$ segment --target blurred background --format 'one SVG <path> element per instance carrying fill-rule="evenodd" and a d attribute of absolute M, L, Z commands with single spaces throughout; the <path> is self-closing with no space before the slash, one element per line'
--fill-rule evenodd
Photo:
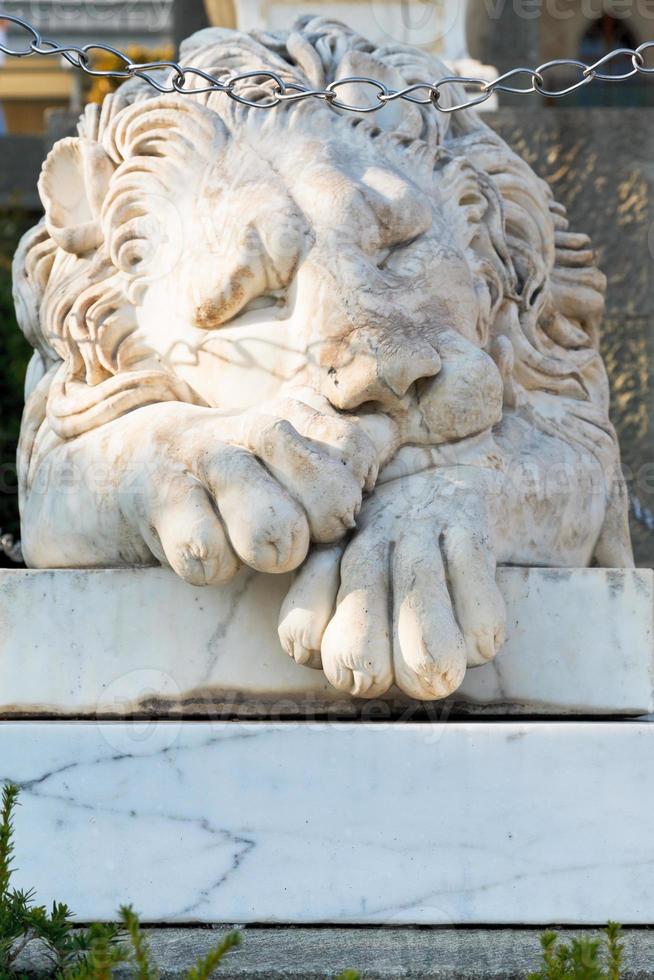
<path fill-rule="evenodd" d="M 487 121 L 551 183 L 557 196 L 568 208 L 573 227 L 591 234 L 609 284 L 603 348 L 612 383 L 613 417 L 620 435 L 627 480 L 636 503 L 632 526 L 638 564 L 654 566 L 654 419 L 654 195 L 654 76 L 639 75 L 622 83 L 595 82 L 561 99 L 501 94 L 487 105 Z M 342 20 L 377 43 L 406 42 L 436 53 L 462 74 L 490 77 L 510 69 L 564 58 L 592 62 L 614 49 L 654 41 L 654 0 L 91 0 L 31 0 L 0 0 L 0 11 L 32 21 L 45 37 L 80 44 L 102 41 L 127 52 L 136 61 L 174 58 L 180 40 L 201 27 L 212 25 L 244 29 L 285 29 L 301 14 L 314 13 Z M 15 324 L 11 299 L 10 259 L 21 234 L 41 216 L 36 184 L 42 159 L 55 140 L 71 132 L 80 109 L 89 101 L 100 101 L 113 83 L 83 75 L 58 57 L 33 57 L 0 62 L 0 434 L 0 533 L 19 534 L 15 478 L 15 451 L 23 399 L 23 377 L 30 352 Z M 561 88 L 578 80 L 580 73 L 555 66 L 547 75 L 548 84 Z M 620 76 L 631 68 L 626 56 L 606 66 L 607 73 Z M 5 21 L 9 43 L 24 44 L 24 36 Z M 93 64 L 99 68 L 114 68 L 111 57 L 99 53 Z M 646 59 L 654 67 L 653 48 Z"/>

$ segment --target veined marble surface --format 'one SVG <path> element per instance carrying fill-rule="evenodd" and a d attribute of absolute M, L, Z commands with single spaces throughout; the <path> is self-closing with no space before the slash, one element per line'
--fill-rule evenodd
<path fill-rule="evenodd" d="M 281 723 L 62 723 L 5 722 L 0 724 L 0 777 L 16 780 L 24 788 L 17 820 L 17 885 L 36 886 L 39 902 L 66 899 L 81 919 L 111 917 L 120 902 L 131 901 L 147 922 L 505 923 L 601 923 L 612 917 L 626 924 L 654 922 L 652 814 L 654 810 L 654 725 L 646 722 L 457 722 L 441 724 Z"/>
<path fill-rule="evenodd" d="M 244 573 L 234 582 L 221 587 L 193 588 L 164 569 L 108 570 L 0 571 L 0 716 L 108 716 L 120 718 L 132 713 L 220 717 L 330 711 L 330 716 L 365 713 L 371 720 L 381 717 L 389 704 L 403 711 L 413 704 L 397 690 L 374 702 L 357 701 L 331 687 L 323 673 L 295 663 L 281 648 L 276 630 L 279 609 L 289 585 L 288 577 Z M 495 661 L 469 671 L 454 702 L 433 702 L 438 718 L 441 710 L 546 713 L 646 714 L 652 710 L 653 574 L 651 570 L 562 570 L 505 568 L 498 571 L 498 583 L 508 608 L 508 640 Z"/>

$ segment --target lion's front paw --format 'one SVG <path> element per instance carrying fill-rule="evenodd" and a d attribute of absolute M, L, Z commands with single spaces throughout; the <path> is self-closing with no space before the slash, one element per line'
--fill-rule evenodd
<path fill-rule="evenodd" d="M 307 517 L 312 541 L 319 543 L 332 543 L 353 528 L 362 503 L 362 492 L 373 490 L 378 474 L 378 460 L 375 446 L 354 418 L 337 414 L 326 400 L 314 394 L 314 406 L 294 398 L 280 398 L 246 414 L 237 426 L 236 438 L 262 460 L 271 474 L 300 503 Z"/>
<path fill-rule="evenodd" d="M 505 608 L 495 581 L 495 561 L 480 509 L 457 505 L 456 497 L 444 502 L 435 494 L 405 500 L 392 488 L 382 488 L 371 507 L 373 516 L 363 515 L 362 528 L 345 549 L 336 547 L 312 553 L 301 570 L 283 606 L 280 618 L 281 643 L 299 662 L 317 666 L 320 661 L 332 685 L 354 696 L 371 698 L 382 695 L 395 683 L 406 694 L 421 701 L 444 698 L 461 684 L 467 666 L 475 666 L 493 658 L 505 639 Z"/>
<path fill-rule="evenodd" d="M 129 494 L 124 501 L 125 509 L 137 514 L 137 526 L 151 552 L 163 563 L 171 566 L 184 580 L 197 585 L 224 582 L 235 574 L 243 563 L 259 571 L 277 573 L 294 569 L 305 559 L 310 541 L 325 543 L 336 541 L 354 526 L 364 490 L 372 488 L 377 474 L 377 451 L 355 420 L 327 414 L 299 401 L 283 399 L 237 415 L 226 415 L 214 410 L 174 404 L 153 406 L 146 429 L 149 434 L 148 457 L 136 463 L 140 493 L 135 505 Z"/>

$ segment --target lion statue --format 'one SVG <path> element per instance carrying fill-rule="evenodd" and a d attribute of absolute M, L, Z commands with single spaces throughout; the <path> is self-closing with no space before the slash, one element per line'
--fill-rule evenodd
<path fill-rule="evenodd" d="M 372 76 L 394 90 L 448 76 L 446 67 L 426 53 L 396 43 L 377 48 L 340 23 L 304 16 L 288 34 L 203 30 L 183 44 L 180 63 L 199 70 L 186 76 L 186 94 L 160 94 L 141 80 L 132 80 L 82 115 L 77 134 L 54 145 L 38 182 L 46 217 L 21 242 L 13 265 L 18 323 L 33 347 L 18 456 L 24 556 L 31 567 L 167 565 L 192 585 L 220 585 L 246 565 L 266 574 L 297 570 L 279 618 L 280 643 L 298 663 L 322 668 L 332 685 L 356 697 L 379 697 L 394 684 L 415 700 L 441 699 L 457 689 L 467 669 L 491 660 L 504 642 L 506 613 L 495 580 L 497 564 L 556 566 L 629 566 L 633 563 L 616 435 L 608 419 L 608 383 L 597 345 L 605 284 L 585 235 L 573 233 L 548 187 L 472 110 L 444 113 L 417 101 L 391 100 L 375 114 L 344 112 L 325 98 L 289 99 L 270 109 L 273 80 L 256 69 L 319 91 L 343 77 Z M 220 76 L 252 71 L 238 90 L 249 105 L 208 89 L 202 71 Z M 458 94 L 444 84 L 439 104 L 446 108 Z M 338 100 L 357 98 L 342 85 Z"/>

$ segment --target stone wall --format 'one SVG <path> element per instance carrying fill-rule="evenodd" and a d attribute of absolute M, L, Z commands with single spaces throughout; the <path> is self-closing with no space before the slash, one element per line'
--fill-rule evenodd
<path fill-rule="evenodd" d="M 44 152 L 44 144 L 42 136 L 0 136 L 0 208 L 19 207 L 29 211 L 40 209 L 40 205 L 36 185 Z"/>

